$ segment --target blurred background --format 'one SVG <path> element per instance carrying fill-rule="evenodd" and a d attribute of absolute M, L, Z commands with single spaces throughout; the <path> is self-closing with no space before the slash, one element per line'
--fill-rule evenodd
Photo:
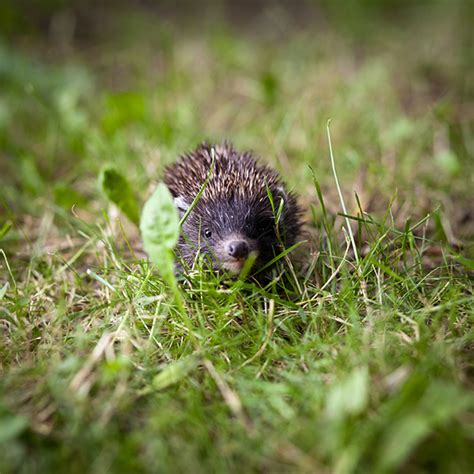
<path fill-rule="evenodd" d="M 385 212 L 392 199 L 400 221 L 434 210 L 438 215 L 437 237 L 456 243 L 472 236 L 473 141 L 474 93 L 472 29 L 474 8 L 471 1 L 332 0 L 306 1 L 131 1 L 3 0 L 0 5 L 0 140 L 1 216 L 22 226 L 26 235 L 35 234 L 36 220 L 48 207 L 58 216 L 74 207 L 87 222 L 95 220 L 104 202 L 98 193 L 97 175 L 104 163 L 112 163 L 128 177 L 141 202 L 159 179 L 163 167 L 204 139 L 219 141 L 229 139 L 240 149 L 250 149 L 278 168 L 292 188 L 296 186 L 307 209 L 317 202 L 310 166 L 320 182 L 329 207 L 338 210 L 328 156 L 326 124 L 329 118 L 340 179 L 350 201 L 356 190 L 367 212 Z M 319 210 L 316 205 L 309 219 L 317 219 Z"/>

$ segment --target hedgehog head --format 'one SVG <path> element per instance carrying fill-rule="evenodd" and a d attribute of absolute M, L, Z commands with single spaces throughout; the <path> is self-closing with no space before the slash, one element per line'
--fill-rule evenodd
<path fill-rule="evenodd" d="M 184 158 L 168 171 L 165 180 L 174 197 L 176 206 L 181 215 L 185 214 L 207 178 L 209 178 L 202 194 L 183 224 L 177 253 L 191 266 L 199 253 L 213 269 L 226 271 L 233 274 L 239 274 L 249 260 L 253 263 L 252 271 L 256 271 L 267 264 L 285 248 L 293 244 L 299 231 L 299 210 L 294 196 L 286 191 L 276 172 L 268 167 L 257 163 L 248 153 L 239 154 L 229 145 L 225 144 L 212 149 L 205 145 Z"/>

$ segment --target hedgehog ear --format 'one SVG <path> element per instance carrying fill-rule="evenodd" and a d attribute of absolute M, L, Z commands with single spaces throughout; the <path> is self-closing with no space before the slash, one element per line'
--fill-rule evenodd
<path fill-rule="evenodd" d="M 184 215 L 189 208 L 190 205 L 189 205 L 183 197 L 179 196 L 178 196 L 174 198 L 174 203 L 178 211 L 181 216 Z"/>

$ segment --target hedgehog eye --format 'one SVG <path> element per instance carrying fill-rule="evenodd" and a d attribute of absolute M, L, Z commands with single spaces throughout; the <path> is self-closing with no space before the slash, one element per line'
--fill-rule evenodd
<path fill-rule="evenodd" d="M 210 229 L 206 228 L 204 231 L 204 234 L 205 238 L 210 238 L 212 235 L 212 231 Z"/>

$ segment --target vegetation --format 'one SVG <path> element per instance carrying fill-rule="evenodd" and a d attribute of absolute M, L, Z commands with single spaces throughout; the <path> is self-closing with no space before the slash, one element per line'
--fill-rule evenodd
<path fill-rule="evenodd" d="M 302 2 L 298 10 L 263 1 L 234 11 L 224 2 L 191 7 L 185 16 L 165 1 L 162 8 L 118 3 L 110 9 L 52 0 L 23 11 L 11 0 L 0 5 L 0 165 L 0 472 L 395 472 L 470 472 L 474 468 L 473 387 L 474 156 L 473 61 L 469 40 L 473 13 L 469 2 Z M 305 244 L 296 249 L 290 267 L 265 288 L 244 280 L 231 281 L 197 268 L 177 282 L 168 268 L 160 274 L 144 253 L 138 224 L 140 210 L 158 184 L 164 167 L 205 138 L 216 141 L 230 138 L 239 149 L 251 149 L 280 171 L 306 208 Z M 336 175 L 332 170 L 326 126 L 329 119 Z M 177 226 L 164 201 L 162 225 Z M 175 226 L 157 231 L 170 243 Z M 170 254 L 167 246 L 152 249 L 155 255 Z M 343 202 L 337 194 L 336 176 L 343 192 Z"/>

